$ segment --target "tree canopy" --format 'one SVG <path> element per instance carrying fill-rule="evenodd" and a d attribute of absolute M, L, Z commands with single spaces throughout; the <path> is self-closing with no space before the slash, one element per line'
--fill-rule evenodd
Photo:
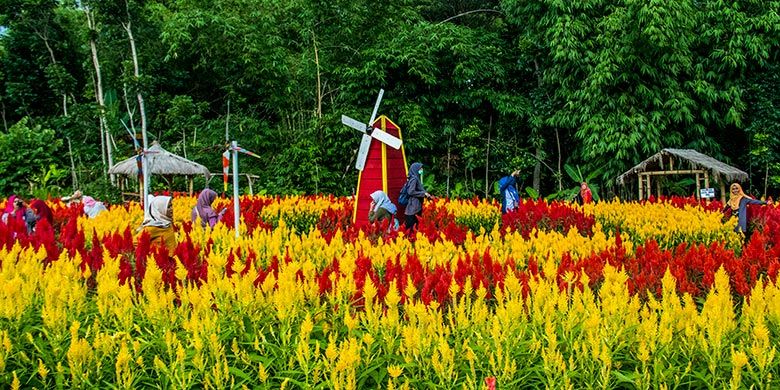
<path fill-rule="evenodd" d="M 108 185 L 105 166 L 135 153 L 131 133 L 141 129 L 141 96 L 150 139 L 219 173 L 227 123 L 231 138 L 264 158 L 241 160 L 242 170 L 261 176 L 254 186 L 268 193 L 352 193 L 358 178 L 354 165 L 360 135 L 340 123 L 341 114 L 368 119 L 379 89 L 386 89 L 381 111 L 402 127 L 407 158 L 428 165 L 425 181 L 433 193 L 454 196 L 492 196 L 498 178 L 520 168 L 522 185 L 546 194 L 565 194 L 575 184 L 564 168 L 568 165 L 600 184 L 602 196 L 615 195 L 614 176 L 664 147 L 693 148 L 750 171 L 754 195 L 780 186 L 780 88 L 780 1 L 660 0 L 493 0 L 425 1 L 311 0 L 126 0 L 120 1 L 0 0 L 0 108 L 4 127 L 0 142 L 17 143 L 29 138 L 36 145 L 3 148 L 0 157 L 17 174 L 0 181 L 0 193 L 22 192 L 43 186 Z M 45 173 L 74 167 L 75 175 Z M 131 52 L 131 35 L 138 57 Z"/>

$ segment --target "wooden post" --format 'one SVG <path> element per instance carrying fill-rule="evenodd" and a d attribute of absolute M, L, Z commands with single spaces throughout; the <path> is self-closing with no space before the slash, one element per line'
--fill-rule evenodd
<path fill-rule="evenodd" d="M 639 199 L 637 200 L 642 201 L 644 198 L 644 175 L 640 173 L 638 177 L 639 177 Z"/>
<path fill-rule="evenodd" d="M 253 179 L 250 174 L 246 174 L 249 187 L 249 190 L 250 196 L 253 196 Z"/>
<path fill-rule="evenodd" d="M 646 196 L 648 199 L 652 196 L 652 192 L 651 177 L 650 175 L 646 175 Z"/>
<path fill-rule="evenodd" d="M 660 200 L 661 194 L 661 186 L 660 181 L 659 179 L 656 183 L 657 196 Z"/>
<path fill-rule="evenodd" d="M 726 192 L 725 185 L 724 181 L 722 177 L 719 177 L 719 184 L 721 195 L 721 201 L 724 205 L 726 201 Z"/>
<path fill-rule="evenodd" d="M 194 184 L 194 180 L 191 176 L 187 176 L 189 191 L 189 195 L 190 197 L 193 196 Z"/>
<path fill-rule="evenodd" d="M 701 200 L 700 191 L 701 187 L 700 182 L 700 174 L 698 173 L 697 172 L 695 177 L 696 183 L 696 192 L 695 197 L 700 200 Z"/>

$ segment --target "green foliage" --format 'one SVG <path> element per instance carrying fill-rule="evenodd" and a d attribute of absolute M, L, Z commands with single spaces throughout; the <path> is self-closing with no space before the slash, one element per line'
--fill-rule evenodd
<path fill-rule="evenodd" d="M 133 154 L 133 144 L 120 120 L 140 131 L 140 111 L 136 93 L 143 93 L 150 139 L 219 173 L 228 104 L 230 100 L 230 136 L 264 159 L 241 159 L 240 171 L 258 175 L 256 192 L 352 194 L 358 176 L 353 167 L 360 136 L 339 123 L 342 114 L 366 121 L 379 88 L 387 90 L 379 114 L 387 115 L 402 128 L 407 159 L 424 161 L 436 179 L 431 191 L 461 197 L 490 196 L 490 183 L 519 168 L 521 187 L 532 181 L 535 165 L 540 164 L 541 193 L 556 192 L 565 164 L 601 174 L 591 178 L 602 192 L 614 193 L 612 178 L 663 147 L 691 147 L 751 171 L 754 184 L 780 185 L 780 151 L 775 136 L 780 115 L 777 93 L 780 58 L 780 2 L 751 0 L 732 4 L 714 0 L 649 1 L 607 0 L 566 3 L 558 0 L 412 1 L 407 0 L 371 1 L 240 0 L 228 2 L 170 1 L 68 2 L 28 0 L 0 0 L 0 24 L 8 28 L 0 38 L 0 111 L 9 124 L 28 117 L 72 141 L 78 180 L 91 180 L 105 173 L 105 146 L 100 137 L 90 39 L 96 42 L 105 96 L 106 129 L 116 142 L 115 161 Z M 134 77 L 125 26 L 131 22 L 142 77 Z M 95 29 L 87 28 L 86 8 L 95 16 Z"/>
<path fill-rule="evenodd" d="M 30 118 L 24 118 L 10 127 L 8 133 L 0 133 L 0 169 L 3 173 L 0 177 L 0 193 L 8 195 L 14 193 L 29 194 L 34 190 L 39 191 L 42 187 L 57 186 L 65 176 L 57 164 L 57 157 L 62 146 L 62 141 L 56 137 L 53 130 L 43 128 L 39 125 L 29 126 Z"/>

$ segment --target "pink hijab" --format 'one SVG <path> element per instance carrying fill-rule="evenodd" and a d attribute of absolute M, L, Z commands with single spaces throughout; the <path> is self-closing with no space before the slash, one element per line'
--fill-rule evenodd
<path fill-rule="evenodd" d="M 11 195 L 7 200 L 7 203 L 4 212 L 9 214 L 13 212 L 14 210 L 14 201 L 15 201 L 17 197 L 15 195 Z"/>

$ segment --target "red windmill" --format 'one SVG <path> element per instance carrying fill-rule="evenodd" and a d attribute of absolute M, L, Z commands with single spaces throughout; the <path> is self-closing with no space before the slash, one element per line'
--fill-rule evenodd
<path fill-rule="evenodd" d="M 383 190 L 398 207 L 397 215 L 403 215 L 403 209 L 397 202 L 399 192 L 406 180 L 408 171 L 402 141 L 401 129 L 386 116 L 375 117 L 377 113 L 384 91 L 381 89 L 368 125 L 343 115 L 342 116 L 342 123 L 363 133 L 362 139 L 356 162 L 356 169 L 360 170 L 352 220 L 358 227 L 367 224 L 369 208 L 372 201 L 370 195 L 377 190 Z"/>

